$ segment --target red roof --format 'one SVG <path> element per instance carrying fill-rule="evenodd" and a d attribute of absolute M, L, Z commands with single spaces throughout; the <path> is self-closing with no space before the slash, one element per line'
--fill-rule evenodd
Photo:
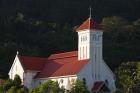
<path fill-rule="evenodd" d="M 74 57 L 78 56 L 78 51 L 73 51 L 69 52 L 61 53 L 56 54 L 52 54 L 48 59 L 59 59 L 63 58 Z"/>
<path fill-rule="evenodd" d="M 104 84 L 104 81 L 96 81 L 93 86 L 92 91 L 94 92 L 98 92 Z"/>
<path fill-rule="evenodd" d="M 37 78 L 52 77 L 58 76 L 73 75 L 78 74 L 81 69 L 88 63 L 88 60 L 78 61 L 75 60 L 71 61 L 67 60 L 67 61 L 66 63 L 64 58 L 64 61 L 61 62 L 60 60 L 52 60 L 48 61 L 46 65 L 42 71 L 37 76 Z"/>
<path fill-rule="evenodd" d="M 92 18 L 88 18 L 86 21 L 84 21 L 82 25 L 79 25 L 81 26 L 76 29 L 77 32 L 82 30 L 89 29 L 101 29 L 101 28 Z"/>
<path fill-rule="evenodd" d="M 37 74 L 36 78 L 40 78 L 53 77 L 58 76 L 73 75 L 78 74 L 81 69 L 88 63 L 88 60 L 84 60 L 78 61 L 78 56 L 77 51 L 73 51 L 71 52 L 61 53 L 57 54 L 53 54 L 49 57 L 47 58 L 31 57 L 19 56 L 19 58 L 24 69 L 27 70 L 39 71 L 41 72 Z"/>
<path fill-rule="evenodd" d="M 19 59 L 22 65 L 25 70 L 29 70 L 38 71 L 42 70 L 42 69 L 46 63 L 46 58 L 32 57 L 22 56 L 18 56 Z"/>

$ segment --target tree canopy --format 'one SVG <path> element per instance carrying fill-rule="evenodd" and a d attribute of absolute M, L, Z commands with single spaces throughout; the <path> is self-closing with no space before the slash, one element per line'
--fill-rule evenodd
<path fill-rule="evenodd" d="M 140 89 L 140 70 L 139 72 L 140 67 L 140 63 L 138 62 L 126 62 L 128 63 L 123 63 L 117 68 L 116 73 L 116 78 L 117 90 L 118 88 L 117 93 L 138 93 L 140 92 L 139 87 Z"/>
<path fill-rule="evenodd" d="M 28 89 L 22 85 L 21 81 L 20 76 L 16 75 L 15 76 L 14 80 L 8 79 L 10 80 L 8 80 L 4 83 L 2 84 L 4 85 L 0 85 L 0 93 L 28 93 Z"/>
<path fill-rule="evenodd" d="M 68 92 L 73 93 L 90 93 L 87 88 L 84 82 L 80 80 L 76 80 L 73 84 L 71 90 Z"/>

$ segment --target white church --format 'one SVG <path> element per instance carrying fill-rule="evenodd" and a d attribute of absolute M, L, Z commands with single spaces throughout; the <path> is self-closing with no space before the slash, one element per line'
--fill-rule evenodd
<path fill-rule="evenodd" d="M 71 88 L 73 82 L 77 79 L 83 80 L 85 83 L 88 89 L 91 93 L 112 93 L 116 90 L 115 81 L 115 76 L 114 74 L 104 61 L 103 59 L 102 46 L 102 39 L 103 31 L 99 25 L 90 17 L 77 28 L 76 31 L 78 34 L 78 51 L 73 51 L 55 54 L 50 55 L 48 58 L 35 57 L 25 56 L 21 56 L 17 53 L 11 68 L 9 72 L 9 77 L 10 79 L 14 79 L 14 77 L 17 73 L 19 75 L 22 81 L 23 85 L 27 87 L 28 88 L 33 88 L 44 82 L 48 81 L 46 80 L 51 80 L 58 81 L 60 88 L 62 87 L 68 90 Z"/>

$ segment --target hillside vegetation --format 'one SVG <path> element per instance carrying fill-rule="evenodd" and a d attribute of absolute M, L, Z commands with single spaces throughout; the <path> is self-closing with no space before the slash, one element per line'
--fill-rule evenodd
<path fill-rule="evenodd" d="M 6 78 L 11 65 L 12 64 L 17 51 L 19 51 L 20 56 L 21 55 L 46 57 L 53 53 L 57 53 L 66 51 L 77 50 L 77 34 L 75 30 L 88 16 L 88 8 L 90 3 L 85 0 L 45 0 L 0 0 L 0 78 Z M 140 2 L 139 0 L 109 0 L 103 1 L 105 0 L 94 0 L 91 4 L 93 8 L 92 17 L 98 22 L 103 25 L 104 33 L 104 60 L 108 63 L 111 68 L 117 67 L 121 62 L 129 61 L 133 60 L 134 61 L 140 60 L 140 31 L 140 20 L 139 18 L 140 14 L 139 10 Z"/>

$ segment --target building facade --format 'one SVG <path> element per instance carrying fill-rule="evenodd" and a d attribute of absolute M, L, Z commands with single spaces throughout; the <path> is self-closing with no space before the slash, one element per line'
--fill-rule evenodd
<path fill-rule="evenodd" d="M 115 83 L 115 76 L 111 70 L 104 61 L 103 59 L 102 50 L 102 39 L 103 31 L 99 25 L 90 17 L 85 21 L 85 22 L 76 29 L 76 31 L 78 34 L 78 51 L 72 51 L 63 53 L 53 54 L 51 55 L 47 58 L 34 57 L 24 56 L 20 56 L 17 52 L 17 54 L 14 61 L 12 66 L 9 72 L 9 77 L 14 80 L 14 76 L 17 74 L 19 75 L 24 85 L 28 88 L 32 88 L 37 86 L 42 83 L 48 81 L 46 80 L 51 80 L 58 81 L 60 88 L 62 87 L 68 90 L 70 89 L 73 82 L 77 79 L 84 80 L 88 89 L 91 93 L 111 93 L 116 90 Z"/>

